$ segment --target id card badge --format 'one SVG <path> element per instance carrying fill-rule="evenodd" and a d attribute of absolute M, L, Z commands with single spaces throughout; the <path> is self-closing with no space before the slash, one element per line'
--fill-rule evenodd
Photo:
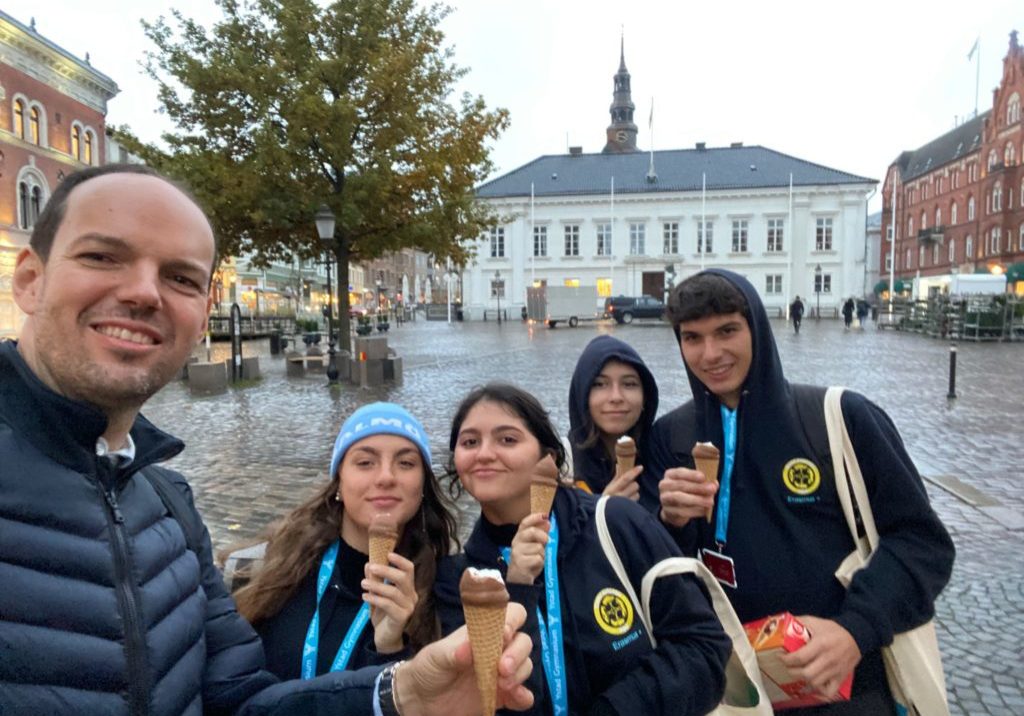
<path fill-rule="evenodd" d="M 737 588 L 734 560 L 726 555 L 705 548 L 700 551 L 700 558 L 703 563 L 719 582 L 733 589 Z"/>

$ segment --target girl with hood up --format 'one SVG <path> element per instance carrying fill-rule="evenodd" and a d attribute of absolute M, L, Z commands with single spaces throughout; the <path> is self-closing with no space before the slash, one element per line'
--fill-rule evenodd
<path fill-rule="evenodd" d="M 423 426 L 402 407 L 389 403 L 373 403 L 359 408 L 343 424 L 334 445 L 328 482 L 276 526 L 267 544 L 265 558 L 249 583 L 234 594 L 239 612 L 251 622 L 263 641 L 268 669 L 282 679 L 309 678 L 329 672 L 387 663 L 406 657 L 441 635 L 432 597 L 437 564 L 448 553 L 456 525 L 432 470 L 429 444 Z M 375 514 L 390 513 L 398 530 L 397 543 L 386 565 L 368 565 L 369 526 Z"/>
<path fill-rule="evenodd" d="M 592 340 L 586 347 L 578 360 L 572 379 L 569 393 L 570 441 L 577 486 L 596 494 L 618 495 L 637 500 L 639 495 L 637 480 L 643 468 L 640 464 L 616 478 L 615 442 L 622 436 L 629 436 L 636 442 L 639 454 L 643 456 L 643 439 L 653 424 L 658 405 L 658 389 L 653 376 L 637 352 L 625 342 L 608 335 L 601 335 Z"/>

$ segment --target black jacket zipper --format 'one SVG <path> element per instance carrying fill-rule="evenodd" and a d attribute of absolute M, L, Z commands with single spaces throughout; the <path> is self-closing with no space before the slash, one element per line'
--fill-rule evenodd
<path fill-rule="evenodd" d="M 103 493 L 110 532 L 115 574 L 115 587 L 124 624 L 127 686 L 127 690 L 130 712 L 133 716 L 147 716 L 149 712 L 149 675 L 144 634 L 139 605 L 140 599 L 133 577 L 124 517 L 120 510 L 115 493 L 110 481 L 102 479 L 111 476 L 110 469 L 102 465 L 104 458 L 99 458 L 100 485 Z"/>

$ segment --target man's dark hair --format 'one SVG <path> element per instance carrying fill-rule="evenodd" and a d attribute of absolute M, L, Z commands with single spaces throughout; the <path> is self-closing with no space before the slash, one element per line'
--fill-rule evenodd
<path fill-rule="evenodd" d="M 676 286 L 669 295 L 666 311 L 666 315 L 672 325 L 678 339 L 680 335 L 679 325 L 684 322 L 699 320 L 710 316 L 740 313 L 749 321 L 749 307 L 746 299 L 738 288 L 725 278 L 713 273 L 701 273 L 686 279 Z"/>
<path fill-rule="evenodd" d="M 147 165 L 120 163 L 114 163 L 101 166 L 89 167 L 75 172 L 65 177 L 57 186 L 36 222 L 30 240 L 30 246 L 45 264 L 48 259 L 55 237 L 64 219 L 69 196 L 76 187 L 96 177 L 113 174 L 135 174 L 154 177 L 163 180 L 180 191 L 202 211 L 202 207 L 189 189 L 182 184 L 165 176 Z M 214 233 L 214 257 L 211 274 L 217 263 L 219 251 L 219 243 Z"/>

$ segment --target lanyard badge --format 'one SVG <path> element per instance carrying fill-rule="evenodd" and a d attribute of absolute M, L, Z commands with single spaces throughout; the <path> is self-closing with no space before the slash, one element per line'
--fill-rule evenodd
<path fill-rule="evenodd" d="M 335 540 L 325 553 L 321 561 L 317 582 L 317 606 L 306 633 L 301 662 L 301 679 L 311 679 L 315 677 L 320 633 L 319 625 L 320 619 L 320 604 L 334 570 L 341 541 Z M 336 656 L 330 668 L 331 672 L 345 670 L 353 652 L 370 618 L 370 607 L 368 603 L 363 603 L 347 632 Z"/>

